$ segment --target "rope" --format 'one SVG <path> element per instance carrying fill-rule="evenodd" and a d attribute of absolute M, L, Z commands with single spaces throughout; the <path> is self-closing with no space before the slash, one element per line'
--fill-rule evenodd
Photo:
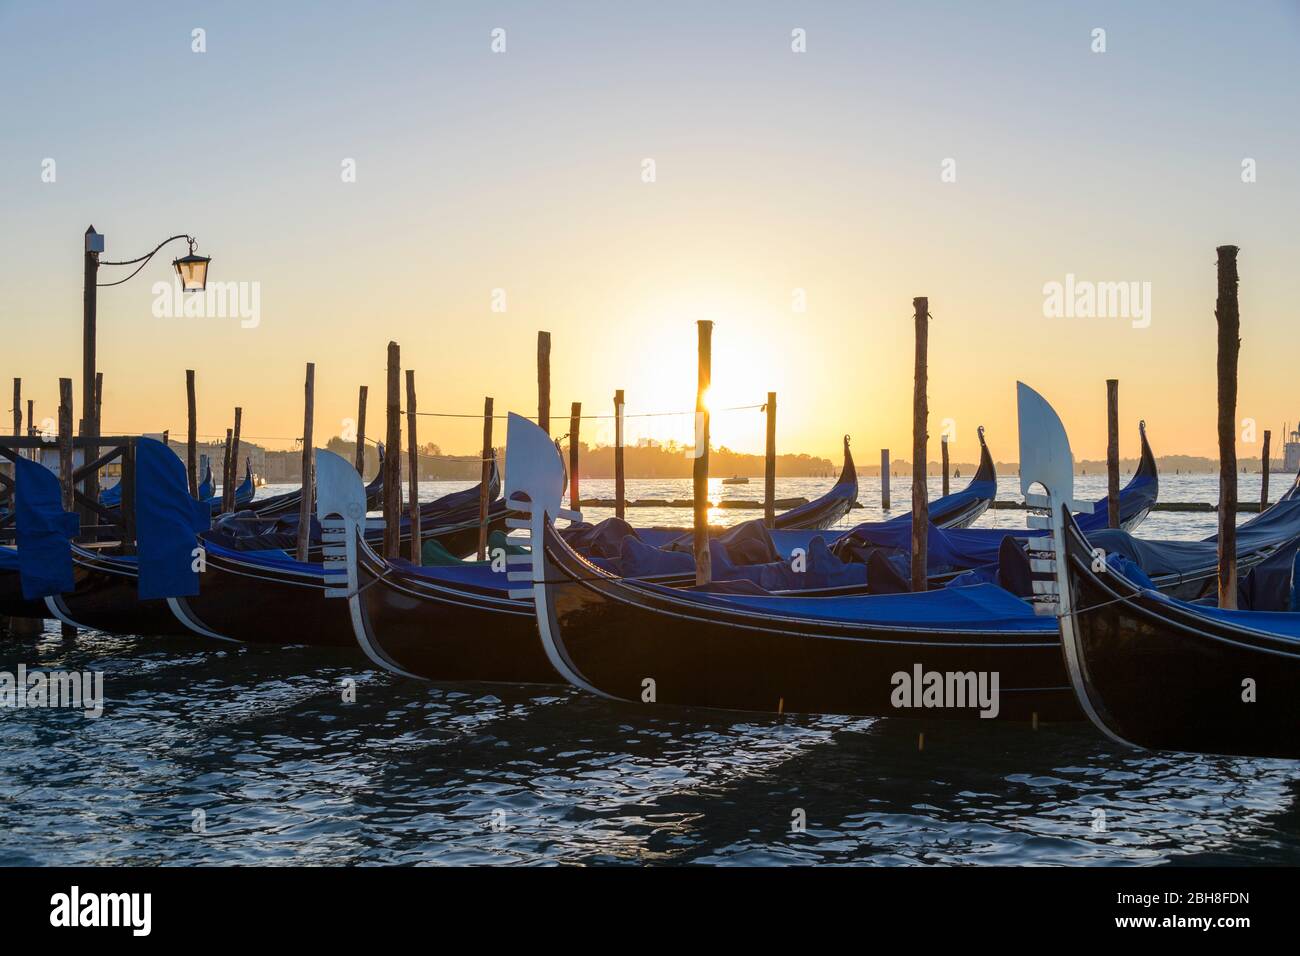
<path fill-rule="evenodd" d="M 638 413 L 623 413 L 623 419 L 677 416 L 688 416 L 696 414 L 696 410 Z M 485 416 L 481 414 L 471 414 L 436 412 L 416 412 L 417 416 L 482 420 Z M 759 409 L 765 408 L 767 403 L 757 403 L 748 405 L 734 406 L 710 410 L 712 414 L 723 412 Z M 578 415 L 581 420 L 612 420 L 618 418 L 617 414 Z M 551 417 L 558 420 L 569 419 L 573 416 L 558 414 Z M 507 419 L 509 415 L 492 415 L 492 419 Z M 530 421 L 536 421 L 536 416 L 521 416 Z"/>

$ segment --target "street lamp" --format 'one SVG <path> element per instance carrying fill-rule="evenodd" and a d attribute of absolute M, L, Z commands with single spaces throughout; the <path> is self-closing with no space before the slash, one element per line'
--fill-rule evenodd
<path fill-rule="evenodd" d="M 194 254 L 195 240 L 189 237 L 190 251 L 188 255 L 173 260 L 173 265 L 181 280 L 184 291 L 204 291 L 206 284 L 207 270 L 210 257 L 205 257 Z"/>
<path fill-rule="evenodd" d="M 96 334 L 97 288 L 122 284 L 137 275 L 162 247 L 175 240 L 184 239 L 189 243 L 189 254 L 172 262 L 185 291 L 200 292 L 205 290 L 209 258 L 195 254 L 196 240 L 187 234 L 178 234 L 165 239 L 146 255 L 130 260 L 101 262 L 99 257 L 105 248 L 105 238 L 90 225 L 85 233 L 83 306 L 83 413 L 79 430 L 82 436 L 96 438 L 100 435 L 99 409 L 96 393 Z M 99 283 L 97 277 L 100 265 L 113 266 L 137 265 L 139 266 L 125 278 L 111 282 Z M 98 475 L 93 473 L 86 477 L 86 494 L 92 501 L 98 498 Z M 87 449 L 87 462 L 98 457 L 98 449 L 93 446 Z"/>

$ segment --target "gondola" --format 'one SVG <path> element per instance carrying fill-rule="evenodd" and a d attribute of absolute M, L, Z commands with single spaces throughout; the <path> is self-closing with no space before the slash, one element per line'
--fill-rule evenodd
<path fill-rule="evenodd" d="M 435 541 L 440 548 L 456 557 L 463 557 L 477 548 L 480 520 L 480 484 L 420 504 L 422 542 Z M 291 549 L 296 547 L 299 519 L 297 512 L 268 518 L 250 512 L 239 512 L 219 518 L 209 538 L 235 550 Z M 504 528 L 506 509 L 500 497 L 500 472 L 494 459 L 490 465 L 488 484 L 489 507 L 487 517 L 488 534 Z M 319 562 L 321 555 L 321 537 L 319 523 L 312 520 L 308 561 Z M 400 519 L 399 540 L 402 550 L 408 551 L 413 527 L 405 511 Z M 382 547 L 383 527 L 375 527 L 366 532 L 373 547 Z M 373 498 L 375 484 L 373 480 L 366 488 L 367 510 L 376 510 Z"/>
<path fill-rule="evenodd" d="M 1039 531 L 1019 529 L 943 527 L 932 518 L 928 533 L 928 552 L 930 587 L 943 586 L 961 573 L 986 568 L 985 579 L 991 577 L 1002 543 L 1009 537 L 1028 541 L 1043 534 Z M 865 561 L 871 552 L 877 551 L 886 556 L 909 554 L 911 545 L 911 514 L 887 521 L 862 523 L 840 535 L 832 544 L 842 557 Z M 1142 453 L 1139 466 L 1119 495 L 1121 529 L 1130 533 L 1145 517 L 1157 501 L 1159 486 L 1157 466 L 1147 438 L 1144 421 L 1139 426 Z M 1080 525 L 1088 532 L 1106 529 L 1106 502 L 1104 498 L 1091 506 L 1092 510 L 1080 516 Z M 1164 551 L 1164 556 L 1171 559 L 1178 545 Z"/>
<path fill-rule="evenodd" d="M 247 459 L 244 479 L 234 492 L 234 505 L 237 510 L 251 504 L 255 497 L 256 491 L 251 468 L 251 459 Z M 209 467 L 199 489 L 199 499 L 207 501 L 213 515 L 220 514 L 224 507 L 224 496 L 212 494 L 211 471 Z M 117 510 L 121 505 L 122 485 L 120 481 L 100 493 L 100 503 L 106 507 Z"/>
<path fill-rule="evenodd" d="M 1290 612 L 1224 610 L 1171 599 L 1117 572 L 1095 572 L 1092 543 L 1069 513 L 1072 480 L 1068 442 L 1053 411 L 1042 398 L 1022 385 L 1023 401 L 1037 406 L 1036 415 L 1050 426 L 1039 429 L 1049 447 L 1021 475 L 1045 490 L 1034 502 L 1047 509 L 1051 532 L 1056 609 L 1059 615 L 1065 668 L 1082 710 L 1099 729 L 1116 742 L 1143 749 L 1300 759 L 1300 615 Z"/>
<path fill-rule="evenodd" d="M 977 430 L 980 447 L 980 464 L 964 490 L 937 499 L 929 505 L 929 520 L 936 527 L 944 529 L 964 529 L 976 521 L 987 509 L 996 497 L 997 489 L 997 477 L 995 467 L 985 439 L 985 428 L 981 425 Z M 910 513 L 896 516 L 882 523 L 886 525 L 907 525 L 910 529 Z"/>
<path fill-rule="evenodd" d="M 526 419 L 511 415 L 508 427 L 507 501 L 526 516 L 533 548 L 528 571 L 512 575 L 527 584 L 513 592 L 521 600 L 533 600 L 541 641 L 553 668 L 574 686 L 609 698 L 754 711 L 967 718 L 985 715 L 1002 719 L 1071 719 L 1080 716 L 1063 671 L 1055 622 L 1036 614 L 1030 604 L 991 584 L 919 594 L 822 598 L 757 594 L 720 583 L 714 591 L 677 589 L 612 576 L 568 547 L 552 526 L 562 492 L 559 460 L 545 454 L 545 435 Z M 923 695 L 899 694 L 915 674 L 922 682 L 934 675 L 990 675 L 999 674 L 994 707 L 982 708 L 954 699 L 932 707 Z"/>
<path fill-rule="evenodd" d="M 857 479 L 848 444 L 848 436 L 845 436 L 845 468 L 835 486 L 824 496 L 777 516 L 772 537 L 779 551 L 788 556 L 794 548 L 807 548 L 812 538 L 849 513 L 857 494 Z M 930 504 L 931 523 L 940 528 L 964 528 L 981 516 L 996 497 L 997 487 L 995 467 L 984 438 L 984 430 L 981 425 L 978 431 L 981 448 L 980 465 L 964 489 L 939 498 Z M 639 540 L 652 547 L 673 550 L 692 551 L 693 531 L 683 528 L 650 527 L 637 529 Z M 911 518 L 908 512 L 886 521 L 859 525 L 858 528 L 886 528 L 892 534 L 905 533 Z M 821 535 L 831 545 L 851 534 L 853 528 Z"/>
<path fill-rule="evenodd" d="M 814 500 L 776 515 L 775 528 L 784 530 L 803 529 L 827 529 L 847 515 L 857 500 L 858 482 L 855 465 L 851 453 L 849 435 L 843 437 L 843 463 L 842 470 L 834 486 L 825 494 Z"/>

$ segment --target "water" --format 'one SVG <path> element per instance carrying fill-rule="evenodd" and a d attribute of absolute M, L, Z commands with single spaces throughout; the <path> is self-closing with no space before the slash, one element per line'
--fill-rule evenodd
<path fill-rule="evenodd" d="M 1085 725 L 1008 726 L 826 717 L 769 717 L 608 703 L 562 688 L 428 685 L 373 672 L 358 654 L 87 633 L 67 643 L 49 626 L 38 641 L 0 638 L 0 670 L 13 672 L 17 665 L 104 672 L 108 702 L 102 719 L 56 710 L 0 711 L 0 864 L 792 863 L 1130 864 L 1300 862 L 1300 767 L 1287 761 L 1139 754 L 1118 750 Z M 1196 537 L 1212 532 L 1213 514 L 1156 514 L 1141 529 L 1148 536 Z M 1213 500 L 1214 476 L 1162 476 L 1162 500 Z M 628 497 L 688 498 L 690 481 L 631 482 Z M 782 480 L 777 495 L 812 497 L 831 481 Z M 637 523 L 687 523 L 689 510 L 631 512 Z M 863 478 L 860 518 L 878 513 L 878 481 Z M 980 524 L 1023 525 L 1023 511 L 989 512 Z M 1080 478 L 1080 495 L 1101 495 L 1102 478 Z M 753 512 L 719 511 L 723 523 L 753 517 Z M 586 481 L 583 495 L 605 495 L 600 481 Z M 348 680 L 356 680 L 356 702 L 343 701 Z M 1002 479 L 1002 497 L 1014 497 L 1015 479 Z M 727 490 L 761 496 L 761 483 Z"/>

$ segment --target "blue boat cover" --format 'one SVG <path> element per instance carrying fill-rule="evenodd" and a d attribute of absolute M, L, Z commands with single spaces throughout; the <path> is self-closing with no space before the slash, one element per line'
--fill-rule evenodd
<path fill-rule="evenodd" d="M 162 443 L 152 439 L 142 438 L 136 440 L 136 527 L 138 550 L 138 596 L 142 599 L 190 596 L 199 594 L 199 575 L 192 567 L 197 535 L 209 529 L 211 515 L 208 504 L 190 497 L 185 466 L 174 452 Z"/>
<path fill-rule="evenodd" d="M 197 497 L 200 500 L 207 500 L 213 497 L 214 489 L 214 484 L 210 464 L 206 467 L 205 474 L 201 480 L 199 485 Z"/>
<path fill-rule="evenodd" d="M 1226 609 L 1178 600 L 1154 590 L 1145 590 L 1143 596 L 1188 610 L 1209 620 L 1219 621 L 1232 626 L 1258 631 L 1293 640 L 1300 641 L 1300 614 L 1287 611 L 1263 611 Z"/>
<path fill-rule="evenodd" d="M 781 560 L 759 563 L 741 563 L 734 560 L 726 543 L 720 539 L 710 541 L 711 578 L 716 581 L 747 580 L 768 591 L 805 590 L 867 584 L 865 565 L 844 563 L 832 553 L 822 537 L 814 536 L 796 570 L 794 561 Z M 617 559 L 596 562 L 610 572 L 626 578 L 641 578 L 665 575 L 692 575 L 696 569 L 693 555 L 686 552 L 656 549 L 630 536 L 623 539 L 621 553 Z M 743 548 L 753 540 L 742 538 L 740 543 Z"/>
<path fill-rule="evenodd" d="M 80 530 L 78 515 L 63 511 L 61 486 L 58 478 L 49 470 L 35 461 L 20 457 L 15 461 L 15 516 L 18 565 L 23 596 L 29 601 L 74 590 L 73 567 L 70 542 Z"/>
<path fill-rule="evenodd" d="M 1059 633 L 1054 617 L 1036 615 L 1029 604 L 994 585 L 984 584 L 961 588 L 948 588 L 921 593 L 893 594 L 840 597 L 756 596 L 675 590 L 658 585 L 642 584 L 665 594 L 694 603 L 759 612 L 766 616 L 809 619 L 915 630 L 969 630 L 985 632 L 1010 632 L 1054 636 Z"/>
<path fill-rule="evenodd" d="M 0 546 L 0 571 L 17 572 L 19 569 L 19 561 L 16 548 L 8 546 Z"/>
<path fill-rule="evenodd" d="M 201 543 L 207 552 L 223 556 L 229 559 L 239 560 L 286 570 L 320 574 L 324 574 L 324 566 L 320 563 L 298 561 L 294 555 L 279 549 L 237 549 L 224 546 L 209 536 Z"/>

